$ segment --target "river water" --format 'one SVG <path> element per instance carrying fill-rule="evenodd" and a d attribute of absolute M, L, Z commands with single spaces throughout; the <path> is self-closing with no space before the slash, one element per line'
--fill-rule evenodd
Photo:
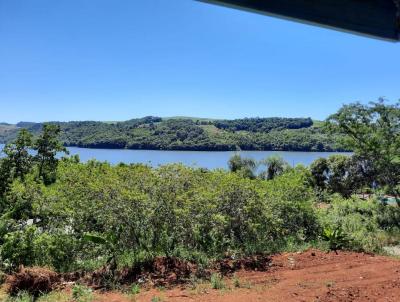
<path fill-rule="evenodd" d="M 68 147 L 71 155 L 79 155 L 81 161 L 87 161 L 91 159 L 95 159 L 99 161 L 106 161 L 112 164 L 117 164 L 121 162 L 126 163 L 144 163 L 155 167 L 161 165 L 172 163 L 182 163 L 189 166 L 199 167 L 211 169 L 220 168 L 227 168 L 227 163 L 229 159 L 235 152 L 231 151 L 223 152 L 195 151 L 170 151 L 148 150 L 136 150 L 96 149 L 80 148 L 74 147 Z M 289 164 L 293 166 L 297 164 L 309 165 L 316 159 L 322 157 L 327 157 L 333 154 L 351 154 L 349 153 L 317 152 L 298 152 L 276 151 L 241 151 L 240 154 L 245 157 L 249 157 L 258 160 L 264 159 L 272 155 L 281 155 Z M 0 145 L 0 150 L 2 150 L 4 145 Z"/>

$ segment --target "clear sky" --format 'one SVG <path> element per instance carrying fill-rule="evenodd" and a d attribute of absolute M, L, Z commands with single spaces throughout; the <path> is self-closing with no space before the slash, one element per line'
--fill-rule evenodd
<path fill-rule="evenodd" d="M 103 120 L 114 121 L 149 115 L 162 116 L 189 116 L 223 118 L 282 116 L 324 118 L 338 109 L 342 104 L 357 101 L 368 102 L 383 96 L 393 101 L 400 98 L 400 45 L 263 16 L 189 0 L 0 0 L 0 121 Z"/>

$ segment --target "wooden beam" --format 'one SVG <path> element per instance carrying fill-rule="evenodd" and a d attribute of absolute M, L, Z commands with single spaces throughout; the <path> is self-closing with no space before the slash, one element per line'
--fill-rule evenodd
<path fill-rule="evenodd" d="M 400 41 L 400 0 L 199 0 L 203 2 L 213 3 L 247 10 L 264 14 L 276 16 L 307 23 L 316 24 L 322 26 L 355 33 L 393 41 Z"/>

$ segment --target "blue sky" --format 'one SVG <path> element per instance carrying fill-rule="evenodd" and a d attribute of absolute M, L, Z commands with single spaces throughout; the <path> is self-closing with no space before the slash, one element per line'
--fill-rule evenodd
<path fill-rule="evenodd" d="M 101 120 L 122 120 L 149 115 L 164 116 L 177 115 L 222 118 L 233 118 L 259 116 L 309 116 L 321 120 L 336 111 L 342 104 L 357 101 L 368 102 L 383 96 L 393 101 L 400 98 L 400 45 L 263 16 L 189 0 L 31 0 L 0 0 L 0 121 Z"/>

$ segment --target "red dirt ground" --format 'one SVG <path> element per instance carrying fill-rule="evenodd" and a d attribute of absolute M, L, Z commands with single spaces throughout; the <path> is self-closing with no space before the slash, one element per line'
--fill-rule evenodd
<path fill-rule="evenodd" d="M 184 302 L 188 301 L 201 302 L 205 301 L 228 302 L 251 302 L 255 301 L 288 302 L 296 301 L 335 302 L 361 302 L 365 301 L 394 302 L 400 301 L 400 261 L 387 257 L 347 252 L 329 253 L 312 250 L 302 253 L 291 253 L 273 256 L 271 269 L 265 272 L 243 270 L 236 273 L 241 283 L 241 288 L 234 288 L 231 279 L 225 279 L 226 288 L 221 290 L 211 289 L 209 282 L 195 286 L 177 287 L 170 289 L 157 289 L 143 290 L 133 298 L 119 293 L 96 294 L 95 302 L 129 302 L 133 301 L 142 302 L 161 301 L 171 301 Z"/>

